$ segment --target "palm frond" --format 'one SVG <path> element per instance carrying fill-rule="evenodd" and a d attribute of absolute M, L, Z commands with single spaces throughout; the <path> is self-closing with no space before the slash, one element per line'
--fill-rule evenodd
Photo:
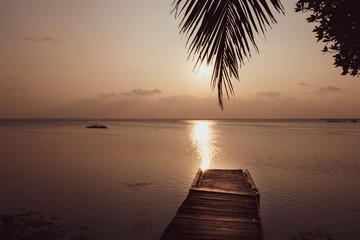
<path fill-rule="evenodd" d="M 185 34 L 187 38 L 187 43 L 189 58 L 193 56 L 196 60 L 194 68 L 199 67 L 205 60 L 207 65 L 213 64 L 213 71 L 211 79 L 211 84 L 213 89 L 217 86 L 219 106 L 223 109 L 223 87 L 229 99 L 229 94 L 234 94 L 231 78 L 239 79 L 239 68 L 244 62 L 244 58 L 251 58 L 251 45 L 258 53 L 258 49 L 254 37 L 254 33 L 260 34 L 264 35 L 267 26 L 276 23 L 276 21 L 269 6 L 269 1 L 276 11 L 283 13 L 284 10 L 280 0 L 173 0 L 175 17 L 183 16 L 179 26 L 181 34 Z"/>

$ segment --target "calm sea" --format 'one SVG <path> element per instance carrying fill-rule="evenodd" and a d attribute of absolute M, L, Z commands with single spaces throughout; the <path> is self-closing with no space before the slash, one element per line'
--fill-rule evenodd
<path fill-rule="evenodd" d="M 190 185 L 199 167 L 227 169 L 248 169 L 261 193 L 261 215 L 266 239 L 360 239 L 360 122 L 328 122 L 321 120 L 291 121 L 277 120 L 248 120 L 195 121 L 181 120 L 112 121 L 71 120 L 0 120 L 0 225 L 0 237 L 29 235 L 39 236 L 31 239 L 80 239 L 85 240 L 158 239 L 175 214 L 187 194 Z M 98 123 L 107 125 L 109 129 L 86 129 L 88 125 Z"/>

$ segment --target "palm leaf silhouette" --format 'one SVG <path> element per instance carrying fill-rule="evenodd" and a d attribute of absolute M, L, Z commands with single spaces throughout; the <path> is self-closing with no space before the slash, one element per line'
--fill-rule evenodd
<path fill-rule="evenodd" d="M 183 16 L 179 26 L 181 34 L 186 34 L 189 57 L 193 56 L 196 61 L 194 69 L 200 66 L 205 60 L 208 65 L 213 63 L 213 70 L 211 80 L 212 90 L 217 86 L 219 106 L 223 109 L 223 86 L 229 99 L 229 94 L 234 94 L 231 78 L 234 77 L 239 80 L 239 68 L 244 62 L 244 58 L 248 59 L 251 55 L 250 46 L 252 45 L 257 53 L 258 49 L 254 37 L 254 33 L 260 34 L 264 35 L 267 26 L 277 23 L 271 11 L 267 0 L 173 0 L 175 17 Z M 284 10 L 280 0 L 269 0 L 276 11 L 283 13 Z"/>

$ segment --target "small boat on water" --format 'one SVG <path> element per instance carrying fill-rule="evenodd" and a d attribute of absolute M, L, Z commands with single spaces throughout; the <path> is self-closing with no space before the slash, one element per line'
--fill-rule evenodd
<path fill-rule="evenodd" d="M 90 125 L 85 128 L 95 128 L 106 129 L 107 127 L 108 126 L 97 124 L 93 124 L 95 125 Z"/>

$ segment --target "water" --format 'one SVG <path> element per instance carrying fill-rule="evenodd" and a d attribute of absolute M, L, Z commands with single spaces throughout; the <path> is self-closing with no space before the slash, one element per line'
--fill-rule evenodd
<path fill-rule="evenodd" d="M 35 221 L 51 222 L 45 227 L 44 234 L 61 237 L 97 240 L 134 239 L 158 239 L 175 214 L 185 197 L 199 166 L 226 169 L 249 169 L 261 194 L 261 215 L 266 239 L 355 239 L 360 239 L 360 187 L 360 123 L 345 122 L 333 123 L 318 120 L 308 121 L 240 121 L 236 120 L 208 121 L 169 120 L 145 121 L 32 120 L 0 120 L 0 216 L 12 216 L 14 221 L 30 232 L 36 231 Z M 86 125 L 97 123 L 108 125 L 109 129 L 86 129 Z"/>

